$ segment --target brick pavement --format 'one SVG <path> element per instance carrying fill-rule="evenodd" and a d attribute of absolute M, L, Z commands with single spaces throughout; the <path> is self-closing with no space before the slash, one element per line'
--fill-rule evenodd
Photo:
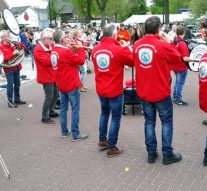
<path fill-rule="evenodd" d="M 122 118 L 119 140 L 119 145 L 123 146 L 125 150 L 124 154 L 120 156 L 112 158 L 106 158 L 106 152 L 97 152 L 99 110 L 99 105 L 95 90 L 93 73 L 87 76 L 86 84 L 89 88 L 89 92 L 81 94 L 81 108 L 80 127 L 81 131 L 90 133 L 89 139 L 83 142 L 73 142 L 68 138 L 60 138 L 59 123 L 57 119 L 54 126 L 40 124 L 42 99 L 43 95 L 42 86 L 38 85 L 35 81 L 28 81 L 22 85 L 21 92 L 22 98 L 27 100 L 28 105 L 18 107 L 18 109 L 23 115 L 23 121 L 17 121 L 0 103 L 0 153 L 4 159 L 11 174 L 11 178 L 9 181 L 4 175 L 4 173 L 0 166 L 0 191 L 112 191 L 132 191 L 136 190 L 141 191 L 150 191 L 154 190 L 167 191 L 200 191 L 205 191 L 207 184 L 207 168 L 202 166 L 203 154 L 206 132 L 206 127 L 200 123 L 207 116 L 198 109 L 198 82 L 196 73 L 189 72 L 189 74 L 184 91 L 184 98 L 189 103 L 189 107 L 184 107 L 174 106 L 174 143 L 175 151 L 181 152 L 183 156 L 183 161 L 172 165 L 166 166 L 162 165 L 160 123 L 158 119 L 156 129 L 157 133 L 159 157 L 155 164 L 147 164 L 147 154 L 145 150 L 143 129 L 144 121 L 140 108 L 136 108 L 136 113 L 132 117 L 130 108 L 128 108 L 128 114 Z M 25 63 L 23 72 L 27 73 L 29 78 L 33 79 L 34 73 L 30 69 L 30 64 L 28 58 Z M 130 77 L 130 70 L 126 70 L 126 79 Z M 126 166 L 130 171 L 125 171 Z"/>

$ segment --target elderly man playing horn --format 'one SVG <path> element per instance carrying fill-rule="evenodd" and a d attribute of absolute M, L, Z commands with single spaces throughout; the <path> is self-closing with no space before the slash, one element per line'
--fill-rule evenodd
<path fill-rule="evenodd" d="M 34 57 L 37 69 L 37 82 L 43 85 L 44 93 L 45 93 L 45 97 L 42 109 L 42 123 L 47 124 L 54 124 L 55 122 L 51 118 L 57 117 L 60 115 L 54 111 L 55 106 L 58 94 L 58 91 L 56 87 L 55 80 L 55 71 L 53 70 L 50 58 L 52 48 L 51 47 L 52 41 L 53 43 L 52 33 L 53 33 L 52 29 L 46 29 L 44 30 L 43 30 L 40 36 L 41 39 L 34 49 Z"/>
<path fill-rule="evenodd" d="M 80 133 L 79 126 L 80 99 L 80 89 L 81 84 L 78 70 L 78 66 L 83 65 L 86 59 L 86 53 L 83 48 L 81 43 L 78 43 L 75 51 L 67 47 L 69 38 L 69 35 L 66 35 L 62 30 L 58 30 L 53 33 L 53 38 L 55 42 L 51 56 L 52 64 L 53 67 L 56 71 L 56 80 L 57 86 L 60 92 L 61 103 L 60 114 L 60 120 L 62 137 L 67 137 L 71 134 L 67 127 L 67 114 L 69 103 L 71 106 L 72 111 L 71 114 L 71 126 L 72 140 L 75 141 L 83 140 L 87 138 L 89 134 Z"/>
<path fill-rule="evenodd" d="M 26 101 L 22 101 L 20 98 L 20 71 L 22 68 L 21 64 L 19 63 L 16 64 L 18 65 L 11 67 L 5 67 L 3 68 L 6 76 L 7 84 L 7 91 L 8 107 L 12 107 L 10 108 L 16 107 L 21 104 L 26 104 Z M 11 60 L 11 59 L 19 54 L 19 49 L 18 51 L 17 46 L 22 46 L 23 49 L 24 47 L 20 44 L 17 45 L 11 44 L 11 38 L 8 32 L 9 31 L 3 30 L 0 33 L 1 42 L 0 46 L 0 50 L 2 51 L 4 58 L 4 62 Z"/>

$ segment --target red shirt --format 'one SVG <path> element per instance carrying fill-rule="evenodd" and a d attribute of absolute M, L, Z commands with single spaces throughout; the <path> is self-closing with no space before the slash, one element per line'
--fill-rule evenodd
<path fill-rule="evenodd" d="M 123 81 L 124 65 L 133 66 L 133 55 L 129 48 L 127 47 L 121 47 L 119 43 L 112 38 L 108 37 L 102 37 L 100 44 L 97 45 L 93 48 L 92 53 L 92 59 L 94 66 L 95 73 L 96 89 L 98 95 L 101 96 L 105 97 L 110 98 L 116 97 L 123 93 Z"/>
<path fill-rule="evenodd" d="M 181 41 L 177 43 L 176 46 L 178 51 L 181 55 L 183 57 L 189 57 L 189 51 L 187 45 L 184 41 Z M 184 61 L 180 60 L 177 64 L 172 66 L 172 70 L 178 72 L 182 72 L 188 69 L 188 67 L 186 63 Z M 182 38 L 178 36 L 175 40 L 177 41 L 182 40 Z"/>
<path fill-rule="evenodd" d="M 207 112 L 207 53 L 205 53 L 202 57 L 199 64 L 199 104 L 201 109 L 205 112 Z"/>
<path fill-rule="evenodd" d="M 54 71 L 52 67 L 50 56 L 51 56 L 51 47 L 45 47 L 40 41 L 36 46 L 34 49 L 34 57 L 37 69 L 37 82 L 41 84 L 55 83 L 55 75 Z"/>
<path fill-rule="evenodd" d="M 136 70 L 136 79 L 137 95 L 142 99 L 151 102 L 155 102 L 160 101 L 166 98 L 171 95 L 170 78 L 170 69 L 169 64 L 176 64 L 180 61 L 181 57 L 180 53 L 176 49 L 174 45 L 166 42 L 162 41 L 158 35 L 147 35 L 135 43 L 133 49 L 135 66 Z"/>
<path fill-rule="evenodd" d="M 0 46 L 0 50 L 2 51 L 4 58 L 4 62 L 6 62 L 10 60 L 14 57 L 15 57 L 13 54 L 14 49 L 15 51 L 15 46 L 13 46 L 10 44 L 7 45 L 3 43 L 1 43 Z M 16 65 L 18 66 L 7 68 L 3 68 L 4 70 L 4 72 L 15 71 L 17 67 L 19 71 L 20 70 L 22 69 L 22 65 L 20 64 Z"/>
<path fill-rule="evenodd" d="M 86 59 L 86 53 L 84 49 L 82 48 L 78 48 L 76 53 L 70 48 L 68 48 L 58 44 L 54 44 L 53 50 L 51 56 L 53 68 L 56 69 L 56 84 L 59 90 L 64 93 L 72 91 L 80 87 L 81 84 L 78 70 L 78 66 L 84 64 Z"/>

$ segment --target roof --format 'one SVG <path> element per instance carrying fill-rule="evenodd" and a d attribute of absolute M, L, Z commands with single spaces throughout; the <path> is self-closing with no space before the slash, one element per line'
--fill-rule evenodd
<path fill-rule="evenodd" d="M 140 23 L 144 23 L 146 20 L 148 18 L 152 16 L 158 16 L 160 19 L 162 23 L 163 17 L 163 15 L 133 15 L 127 19 L 122 23 L 127 24 Z M 181 14 L 170 14 L 169 17 L 170 22 L 180 21 L 184 21 L 182 20 L 186 19 L 190 18 L 191 15 L 188 13 L 183 13 Z"/>
<path fill-rule="evenodd" d="M 38 11 L 33 8 L 34 7 L 28 6 L 20 6 L 18 7 L 13 7 L 10 9 L 13 14 L 18 15 L 22 14 L 26 9 L 30 8 L 36 12 Z"/>
<path fill-rule="evenodd" d="M 9 7 L 6 1 L 2 0 L 0 0 L 0 12 L 4 12 L 2 11 L 7 8 L 8 10 Z"/>
<path fill-rule="evenodd" d="M 45 9 L 39 8 L 35 8 L 34 6 L 34 10 L 35 10 L 39 13 L 46 13 L 47 15 L 48 11 L 45 7 Z"/>

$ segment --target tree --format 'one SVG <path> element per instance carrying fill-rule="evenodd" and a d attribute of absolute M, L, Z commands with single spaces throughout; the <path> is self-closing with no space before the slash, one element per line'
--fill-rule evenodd
<path fill-rule="evenodd" d="M 95 0 L 97 4 L 99 11 L 100 9 L 101 19 L 101 26 L 104 26 L 105 24 L 106 11 L 105 13 L 107 2 L 109 0 Z"/>
<path fill-rule="evenodd" d="M 207 1 L 205 0 L 198 0 L 200 1 L 196 0 L 191 0 L 190 5 L 190 9 L 191 9 L 193 14 L 197 17 L 198 17 L 205 14 L 207 10 Z"/>
<path fill-rule="evenodd" d="M 55 25 L 57 25 L 57 19 L 58 17 L 64 9 L 65 6 L 68 1 L 69 0 L 62 0 L 62 3 L 60 7 L 56 6 L 58 5 L 58 0 L 49 0 L 49 4 L 48 8 L 50 23 L 50 25 L 52 20 L 56 21 L 55 22 Z"/>
<path fill-rule="evenodd" d="M 85 17 L 85 22 L 88 23 L 89 23 L 92 18 L 92 12 L 94 9 L 92 8 L 94 8 L 93 4 L 94 6 L 94 1 L 92 0 L 71 0 L 72 4 L 74 5 L 76 10 L 80 16 Z"/>
<path fill-rule="evenodd" d="M 169 10 L 171 14 L 175 14 L 179 13 L 179 9 L 182 8 L 189 8 L 189 4 L 190 0 L 181 0 L 183 1 L 177 0 L 169 0 L 169 3 L 170 7 L 169 5 L 170 10 Z"/>

